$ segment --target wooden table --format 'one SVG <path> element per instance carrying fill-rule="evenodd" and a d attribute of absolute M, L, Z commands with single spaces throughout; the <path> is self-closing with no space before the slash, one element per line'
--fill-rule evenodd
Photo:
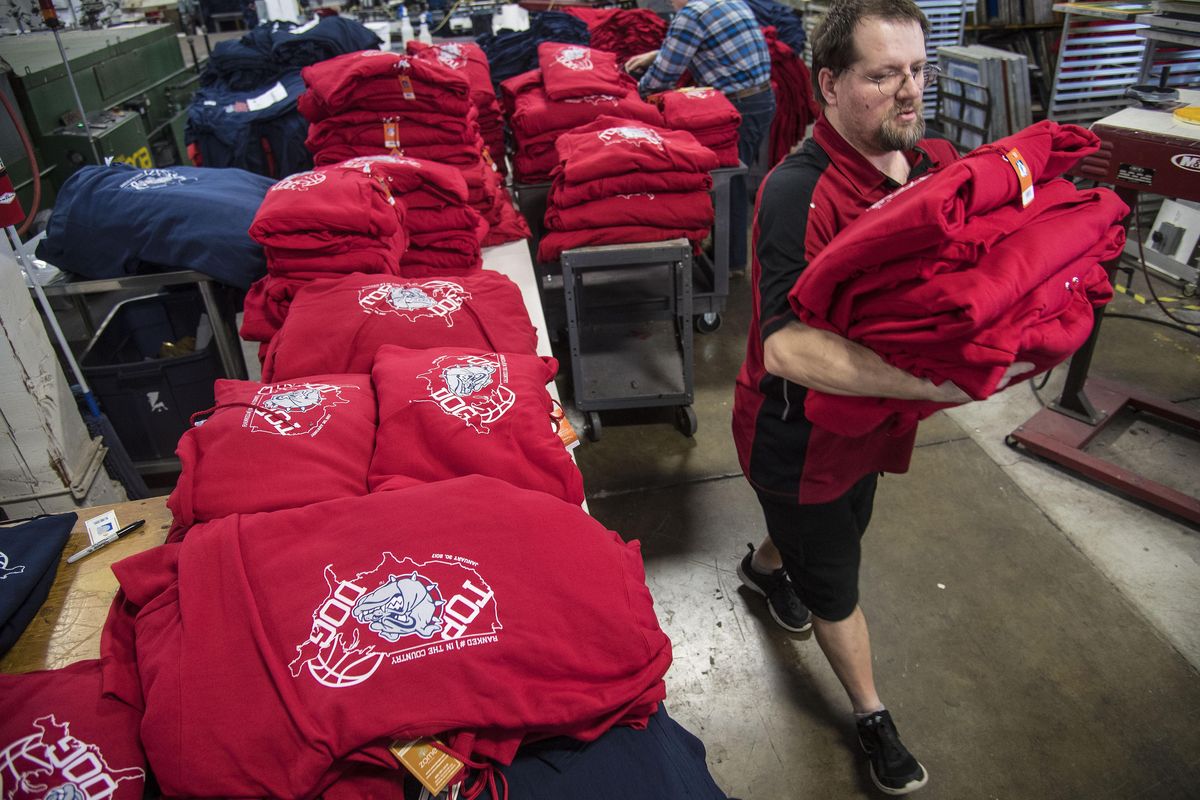
<path fill-rule="evenodd" d="M 0 661 L 0 672 L 13 673 L 59 668 L 81 660 L 99 657 L 101 632 L 118 585 L 110 566 L 115 562 L 163 543 L 172 520 L 165 496 L 127 502 L 78 510 L 79 519 L 62 554 L 55 580 L 47 600 L 14 646 Z M 146 521 L 143 527 L 73 564 L 66 564 L 67 557 L 89 545 L 84 521 L 112 508 L 123 526 L 142 518 Z"/>

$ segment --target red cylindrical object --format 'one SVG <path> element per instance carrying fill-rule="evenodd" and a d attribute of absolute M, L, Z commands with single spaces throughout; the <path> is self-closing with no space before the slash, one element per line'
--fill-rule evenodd
<path fill-rule="evenodd" d="M 59 27 L 61 24 L 52 0 L 38 0 L 39 5 L 44 24 L 51 29 Z"/>
<path fill-rule="evenodd" d="M 0 227 L 19 225 L 25 220 L 25 213 L 18 198 L 6 168 L 0 159 Z"/>

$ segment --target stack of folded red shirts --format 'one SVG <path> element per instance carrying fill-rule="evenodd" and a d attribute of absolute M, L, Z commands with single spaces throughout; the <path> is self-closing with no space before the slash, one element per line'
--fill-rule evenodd
<path fill-rule="evenodd" d="M 375 156 L 361 156 L 315 171 L 322 174 L 338 173 L 340 179 L 361 181 L 369 177 L 386 189 L 403 213 L 401 235 L 406 233 L 409 248 L 389 255 L 385 270 L 372 267 L 381 266 L 369 258 L 352 259 L 353 252 L 328 261 L 335 269 L 321 269 L 327 262 L 315 253 L 309 269 L 296 269 L 295 258 L 276 263 L 274 248 L 267 247 L 268 275 L 251 286 L 244 304 L 244 317 L 240 332 L 243 339 L 261 342 L 260 359 L 266 357 L 267 345 L 282 325 L 294 296 L 314 278 L 334 277 L 342 273 L 384 273 L 410 277 L 458 275 L 483 269 L 479 233 L 486 224 L 468 204 L 468 188 L 461 171 L 451 166 L 418 159 L 384 154 Z M 279 205 L 272 190 L 260 210 L 254 226 L 261 220 L 268 231 L 289 225 L 288 212 L 334 218 L 364 219 L 370 209 L 365 205 L 314 194 L 307 197 L 308 204 Z M 309 190 L 316 192 L 323 184 Z"/>
<path fill-rule="evenodd" d="M 250 236 L 264 247 L 268 275 L 282 278 L 306 280 L 353 272 L 398 274 L 399 264 L 408 244 L 405 226 L 405 205 L 394 196 L 388 177 L 370 168 L 333 166 L 295 174 L 275 184 L 267 193 L 249 229 Z"/>
<path fill-rule="evenodd" d="M 539 244 L 538 258 L 543 262 L 554 262 L 564 250 L 581 246 L 658 241 L 684 237 L 698 245 L 712 227 L 714 212 L 708 190 L 711 186 L 710 172 L 720 166 L 715 155 L 686 131 L 673 131 L 619 118 L 604 117 L 558 138 L 556 147 L 560 160 L 548 198 L 545 225 L 548 231 Z"/>
<path fill-rule="evenodd" d="M 668 26 L 661 16 L 646 8 L 618 9 L 612 14 L 595 22 L 585 18 L 588 23 L 591 36 L 590 42 L 593 47 L 614 53 L 619 63 L 623 63 L 633 56 L 661 48 Z"/>
<path fill-rule="evenodd" d="M 428 45 L 413 39 L 406 44 L 407 51 L 419 59 L 432 60 L 448 68 L 462 72 L 469 82 L 471 100 L 478 114 L 478 122 L 482 137 L 497 168 L 502 174 L 506 172 L 504 125 L 503 117 L 495 91 L 486 54 L 477 44 L 470 42 L 450 42 L 433 45 Z"/>
<path fill-rule="evenodd" d="M 479 212 L 485 222 L 472 230 L 481 245 L 500 244 L 530 235 L 527 227 L 512 208 L 483 139 L 468 71 L 452 68 L 435 56 L 415 56 L 374 51 L 362 51 L 315 64 L 301 72 L 308 89 L 299 102 L 301 113 L 312 123 L 307 143 L 317 164 L 330 164 L 356 157 L 394 153 L 453 166 L 460 171 L 468 189 L 468 203 Z M 418 251 L 427 244 L 414 236 L 411 248 Z M 465 239 L 469 233 L 460 231 L 457 238 Z M 454 242 L 452 249 L 460 249 L 462 242 Z"/>
<path fill-rule="evenodd" d="M 790 46 L 778 39 L 774 26 L 767 26 L 762 29 L 767 42 L 771 58 L 771 82 L 776 101 L 776 111 L 770 131 L 770 166 L 777 164 L 803 139 L 807 126 L 814 121 L 820 112 L 820 107 L 813 95 L 810 72 L 801 57 Z"/>
<path fill-rule="evenodd" d="M 654 95 L 653 100 L 660 107 L 666 127 L 691 132 L 699 142 L 713 151 L 722 167 L 735 167 L 739 164 L 738 141 L 738 131 L 742 117 L 725 95 L 710 87 L 688 87 Z"/>
<path fill-rule="evenodd" d="M 654 125 L 662 125 L 661 114 L 654 106 L 642 100 L 638 94 L 636 81 L 619 70 L 613 85 L 595 94 L 570 97 L 562 97 L 564 80 L 559 80 L 555 91 L 561 99 L 552 99 L 544 85 L 543 70 L 534 70 L 504 81 L 501 85 L 502 96 L 515 142 L 514 170 L 517 180 L 524 183 L 546 183 L 558 162 L 554 144 L 561 134 L 591 122 L 600 116 L 607 115 Z"/>

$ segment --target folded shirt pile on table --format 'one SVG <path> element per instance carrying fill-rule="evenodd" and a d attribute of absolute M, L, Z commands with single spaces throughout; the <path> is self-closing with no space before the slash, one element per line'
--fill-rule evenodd
<path fill-rule="evenodd" d="M 587 16 L 583 17 L 588 23 L 590 34 L 590 46 L 613 53 L 621 64 L 633 56 L 660 48 L 665 37 L 668 25 L 662 17 L 647 8 L 593 10 L 589 9 L 571 9 L 569 13 L 591 12 L 595 17 Z"/>
<path fill-rule="evenodd" d="M 366 51 L 333 59 L 305 69 L 302 74 L 308 89 L 300 100 L 300 111 L 311 124 L 307 143 L 317 165 L 335 164 L 353 157 L 398 154 L 453 166 L 461 172 L 469 191 L 469 201 L 487 223 L 481 240 L 486 246 L 524 238 L 530 231 L 515 211 L 483 141 L 467 71 L 449 68 L 433 53 L 427 56 Z"/>
<path fill-rule="evenodd" d="M 1007 369 L 1021 361 L 1032 366 L 1016 380 L 1028 379 L 1064 361 L 1087 340 L 1093 326 L 1093 309 L 1110 301 L 1113 292 L 1102 263 L 1122 251 L 1126 206 L 1110 189 L 1078 189 L 1060 175 L 1099 146 L 1098 137 L 1082 128 L 1045 121 L 985 146 L 889 195 L 852 222 L 807 266 L 788 298 L 804 324 L 833 331 L 869 347 L 893 365 L 938 384 L 950 380 L 976 400 L 997 392 Z M 843 436 L 900 435 L 946 404 L 829 395 L 809 389 L 804 402 L 807 416 L 816 424 Z M 1026 190 L 1022 185 L 1021 170 L 1033 181 Z"/>
<path fill-rule="evenodd" d="M 558 137 L 603 115 L 619 117 L 652 125 L 662 125 L 662 118 L 657 109 L 640 98 L 635 80 L 623 71 L 612 54 L 580 46 L 545 43 L 538 48 L 541 67 L 504 82 L 501 87 L 505 107 L 514 141 L 514 176 L 517 181 L 528 184 L 549 182 L 552 171 L 559 161 L 554 147 Z"/>
<path fill-rule="evenodd" d="M 312 167 L 312 158 L 304 146 L 307 124 L 297 110 L 297 100 L 305 88 L 299 74 L 300 68 L 344 53 L 379 48 L 380 39 L 358 21 L 339 17 L 323 17 L 298 27 L 289 22 L 268 22 L 257 26 L 239 39 L 222 41 L 215 45 L 189 109 L 185 137 L 197 165 L 222 168 L 233 167 L 279 178 Z"/>
<path fill-rule="evenodd" d="M 544 42 L 552 42 L 588 45 L 590 36 L 586 22 L 570 14 L 558 11 L 547 11 L 530 14 L 529 29 L 521 31 L 503 29 L 497 32 L 481 34 L 476 40 L 487 56 L 493 81 L 497 85 L 503 81 L 538 67 L 538 46 Z"/>
<path fill-rule="evenodd" d="M 707 236 L 715 216 L 709 190 L 713 184 L 709 173 L 718 166 L 716 155 L 685 131 L 675 131 L 618 118 L 602 117 L 557 139 L 558 162 L 548 198 L 545 222 L 547 232 L 539 244 L 538 259 L 542 262 L 555 262 L 564 250 L 582 246 L 657 241 L 686 237 L 696 246 Z"/>
<path fill-rule="evenodd" d="M 721 167 L 735 167 L 739 164 L 738 141 L 738 130 L 741 123 L 741 115 L 725 95 L 710 87 L 688 87 L 656 94 L 650 98 L 661 110 L 666 127 L 690 132 L 698 142 L 713 151 Z"/>

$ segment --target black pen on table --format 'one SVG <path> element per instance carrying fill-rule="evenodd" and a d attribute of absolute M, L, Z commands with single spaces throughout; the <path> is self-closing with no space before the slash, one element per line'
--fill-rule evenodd
<path fill-rule="evenodd" d="M 113 534 L 92 544 L 70 556 L 67 560 L 68 564 L 73 563 L 80 559 L 97 551 L 103 547 L 136 530 L 146 523 L 144 519 L 137 520 L 120 529 Z"/>

